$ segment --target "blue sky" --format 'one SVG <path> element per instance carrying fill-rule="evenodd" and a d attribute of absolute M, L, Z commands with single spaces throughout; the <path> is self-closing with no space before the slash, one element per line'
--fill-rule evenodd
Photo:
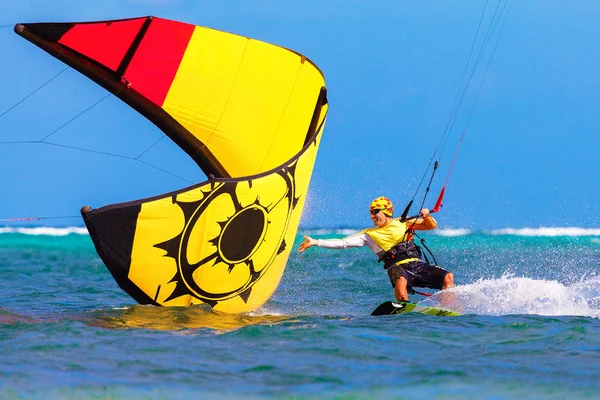
<path fill-rule="evenodd" d="M 370 225 L 367 209 L 371 199 L 385 194 L 393 200 L 399 213 L 410 199 L 448 123 L 484 7 L 485 1 L 283 1 L 53 0 L 3 0 L 0 7 L 0 115 L 66 68 L 62 64 L 13 33 L 12 26 L 18 22 L 51 22 L 101 20 L 154 15 L 240 34 L 297 50 L 313 60 L 325 73 L 330 104 L 329 116 L 313 176 L 302 222 L 304 227 L 358 227 Z M 495 38 L 476 71 L 450 135 L 426 205 L 432 207 L 442 185 L 470 109 L 475 105 L 460 153 L 449 181 L 443 209 L 436 215 L 441 226 L 475 228 L 559 226 L 600 227 L 600 195 L 595 162 L 600 151 L 600 5 L 597 1 L 521 0 L 513 3 L 476 103 L 474 102 Z M 0 218 L 77 216 L 82 205 L 94 207 L 161 194 L 205 179 L 185 153 L 165 139 L 143 156 L 143 161 L 170 172 L 178 178 L 133 160 L 38 144 L 0 144 Z M 135 158 L 162 136 L 158 129 L 95 84 L 69 69 L 0 118 L 0 141 L 39 140 L 53 132 L 51 141 Z M 47 219 L 53 225 L 82 225 L 81 219 Z M 483 24 L 488 24 L 498 0 L 490 0 Z"/>

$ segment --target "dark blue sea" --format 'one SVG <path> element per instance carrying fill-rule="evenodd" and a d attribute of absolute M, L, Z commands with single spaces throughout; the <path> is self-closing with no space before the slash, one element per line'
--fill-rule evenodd
<path fill-rule="evenodd" d="M 118 287 L 96 253 L 85 229 L 48 228 L 0 229 L 0 399 L 190 399 L 285 398 L 296 399 L 600 399 L 600 230 L 558 228 L 485 231 L 445 230 L 424 237 L 441 265 L 454 272 L 457 286 L 452 292 L 462 317 L 439 317 L 416 314 L 376 317 L 369 314 L 381 302 L 392 299 L 393 293 L 385 272 L 367 249 L 335 250 L 312 248 L 301 254 L 295 252 L 303 234 L 319 237 L 342 237 L 352 231 L 300 231 L 282 281 L 272 298 L 260 309 L 247 315 L 220 315 L 205 307 L 165 308 L 138 305 Z M 412 301 L 439 306 L 439 294 L 428 298 L 414 295 Z"/>

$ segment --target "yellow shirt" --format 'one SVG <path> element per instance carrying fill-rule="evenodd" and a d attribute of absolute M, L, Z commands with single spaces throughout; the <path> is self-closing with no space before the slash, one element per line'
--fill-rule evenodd
<path fill-rule="evenodd" d="M 393 219 L 389 224 L 383 227 L 371 228 L 366 229 L 361 232 L 367 234 L 382 250 L 387 251 L 389 250 L 398 243 L 410 240 L 412 236 L 407 231 L 407 226 L 405 222 L 402 222 L 398 219 Z"/>

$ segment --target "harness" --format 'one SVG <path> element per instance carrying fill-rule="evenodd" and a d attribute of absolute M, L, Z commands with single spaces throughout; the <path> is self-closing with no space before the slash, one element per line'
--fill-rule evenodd
<path fill-rule="evenodd" d="M 425 240 L 412 231 L 410 232 L 420 239 L 421 244 L 431 256 L 434 262 L 435 263 L 430 262 L 426 254 L 422 251 L 421 247 L 416 244 L 412 240 L 400 242 L 395 245 L 389 250 L 383 253 L 383 255 L 379 258 L 378 262 L 384 261 L 384 268 L 386 270 L 395 265 L 399 265 L 424 259 L 429 264 L 434 266 L 438 264 L 431 250 L 425 245 Z"/>
<path fill-rule="evenodd" d="M 397 243 L 397 244 L 387 251 L 380 257 L 379 262 L 383 261 L 386 270 L 395 265 L 403 264 L 420 260 L 422 256 L 422 251 L 412 240 L 410 241 Z"/>

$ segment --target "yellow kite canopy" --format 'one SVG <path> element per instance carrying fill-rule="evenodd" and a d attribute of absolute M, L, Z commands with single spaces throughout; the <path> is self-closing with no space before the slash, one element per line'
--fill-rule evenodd
<path fill-rule="evenodd" d="M 315 65 L 303 56 L 287 49 L 248 38 L 189 24 L 152 17 L 101 22 L 17 24 L 17 33 L 109 90 L 154 123 L 190 156 L 210 178 L 207 182 L 156 197 L 92 209 L 82 207 L 82 215 L 98 252 L 120 287 L 140 303 L 175 306 L 206 303 L 218 310 L 235 313 L 253 310 L 261 306 L 275 290 L 283 273 L 298 226 L 327 112 L 327 102 L 323 75 Z"/>

